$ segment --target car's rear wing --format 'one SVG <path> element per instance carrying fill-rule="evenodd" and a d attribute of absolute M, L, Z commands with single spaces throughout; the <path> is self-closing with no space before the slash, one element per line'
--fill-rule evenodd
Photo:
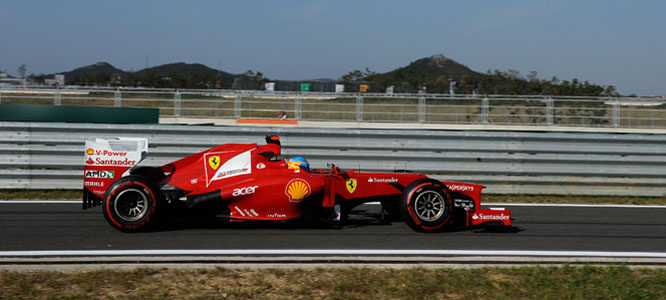
<path fill-rule="evenodd" d="M 106 191 L 113 182 L 118 179 L 129 174 L 130 169 L 146 158 L 148 145 L 147 139 L 143 138 L 119 138 L 107 140 L 98 138 L 93 141 L 85 141 L 84 164 L 83 197 L 83 209 L 91 208 L 100 205 Z"/>

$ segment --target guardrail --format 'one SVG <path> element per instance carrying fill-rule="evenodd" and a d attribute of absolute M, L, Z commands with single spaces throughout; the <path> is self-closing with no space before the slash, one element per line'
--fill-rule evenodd
<path fill-rule="evenodd" d="M 314 121 L 391 122 L 449 124 L 483 124 L 629 128 L 666 128 L 666 101 L 662 98 L 578 97 L 565 97 L 530 95 L 460 95 L 438 94 L 398 94 L 291 92 L 245 91 L 231 90 L 191 90 L 116 88 L 91 88 L 71 87 L 61 88 L 43 87 L 9 88 L 0 88 L 0 103 L 40 104 L 51 105 L 81 105 L 159 108 L 161 117 L 181 117 L 215 119 L 261 118 L 276 119 L 282 110 L 292 119 Z"/>
<path fill-rule="evenodd" d="M 83 150 L 84 141 L 95 138 L 144 137 L 149 141 L 149 157 L 143 164 L 158 166 L 222 143 L 262 143 L 266 134 L 279 134 L 283 143 L 283 157 L 301 155 L 307 157 L 313 167 L 324 168 L 329 163 L 334 163 L 344 169 L 391 172 L 406 169 L 427 174 L 435 178 L 479 183 L 488 186 L 486 192 L 498 193 L 608 195 L 662 196 L 666 191 L 666 135 L 526 132 L 324 129 L 242 127 L 169 125 L 118 125 L 0 122 L 0 188 L 51 189 L 78 189 L 82 187 Z"/>

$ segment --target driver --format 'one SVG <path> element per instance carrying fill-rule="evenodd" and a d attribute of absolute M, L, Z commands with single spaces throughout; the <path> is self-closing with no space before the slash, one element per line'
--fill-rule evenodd
<path fill-rule="evenodd" d="M 308 161 L 303 157 L 298 156 L 290 159 L 289 160 L 287 164 L 289 169 L 301 169 L 307 171 L 305 172 L 310 172 L 310 169 Z"/>

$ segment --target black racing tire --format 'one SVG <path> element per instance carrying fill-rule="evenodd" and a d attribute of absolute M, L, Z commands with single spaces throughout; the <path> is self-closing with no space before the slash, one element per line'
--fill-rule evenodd
<path fill-rule="evenodd" d="M 120 231 L 127 232 L 133 232 L 144 231 L 150 228 L 156 224 L 157 218 L 162 209 L 162 197 L 155 183 L 146 177 L 137 175 L 131 175 L 119 179 L 112 184 L 106 191 L 103 201 L 103 213 L 106 220 L 111 226 Z"/>
<path fill-rule="evenodd" d="M 400 208 L 401 217 L 407 225 L 416 231 L 423 232 L 438 232 L 443 230 L 450 221 L 452 216 L 453 202 L 448 188 L 442 183 L 438 181 L 430 179 L 419 179 L 408 185 L 403 191 Z"/>

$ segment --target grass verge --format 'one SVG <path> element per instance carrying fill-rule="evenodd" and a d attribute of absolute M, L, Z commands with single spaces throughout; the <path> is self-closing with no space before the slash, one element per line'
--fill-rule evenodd
<path fill-rule="evenodd" d="M 265 299 L 447 299 L 664 299 L 666 295 L 666 269 L 632 269 L 625 266 L 608 266 L 604 267 L 586 266 L 536 267 L 461 269 L 426 269 L 422 268 L 400 269 L 339 268 L 320 269 L 276 269 L 258 270 L 236 269 L 186 270 L 160 269 L 140 269 L 129 271 L 105 270 L 96 271 L 62 272 L 47 271 L 37 272 L 0 271 L 0 299 L 202 299 L 217 298 L 240 299 L 256 298 Z"/>
<path fill-rule="evenodd" d="M 640 197 L 618 196 L 589 196 L 567 195 L 524 195 L 518 194 L 514 195 L 484 194 L 482 197 L 482 202 L 518 203 L 564 203 L 587 204 L 623 204 L 646 205 L 666 205 L 666 196 L 658 197 Z M 14 189 L 0 189 L 0 200 L 80 200 L 82 196 L 82 190 L 36 190 Z"/>

